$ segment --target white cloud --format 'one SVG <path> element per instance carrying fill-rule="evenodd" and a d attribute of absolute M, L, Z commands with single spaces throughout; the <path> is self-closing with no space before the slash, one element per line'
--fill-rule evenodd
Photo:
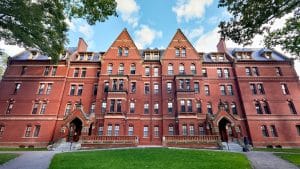
<path fill-rule="evenodd" d="M 203 34 L 204 30 L 204 29 L 201 25 L 201 27 L 193 29 L 190 31 L 186 29 L 183 30 L 184 34 L 188 37 L 189 40 L 194 40 L 192 39 L 198 38 Z"/>
<path fill-rule="evenodd" d="M 150 26 L 145 25 L 141 25 L 139 29 L 134 32 L 135 38 L 135 40 L 137 47 L 141 49 L 145 47 L 151 45 L 155 38 L 161 38 L 162 36 L 162 31 L 158 31 L 149 27 Z"/>
<path fill-rule="evenodd" d="M 73 19 L 72 21 L 68 20 L 65 20 L 68 25 L 69 25 L 70 31 L 81 34 L 82 38 L 87 42 L 89 50 L 92 49 L 94 49 L 95 45 L 94 38 L 95 30 L 94 32 L 93 26 L 89 25 L 85 20 L 81 19 Z"/>
<path fill-rule="evenodd" d="M 93 29 L 91 25 L 90 27 L 90 25 L 86 23 L 82 23 L 82 24 L 78 26 L 78 31 L 84 35 L 88 40 L 92 39 L 94 34 L 94 30 Z"/>
<path fill-rule="evenodd" d="M 0 42 L 0 48 L 4 50 L 4 52 L 8 54 L 9 56 L 13 56 L 20 53 L 21 52 L 25 50 L 26 49 L 17 45 L 9 45 L 5 44 L 5 43 L 2 39 Z"/>
<path fill-rule="evenodd" d="M 116 0 L 117 4 L 117 11 L 120 13 L 122 20 L 126 22 L 134 27 L 138 26 L 138 22 L 139 18 L 138 17 L 138 13 L 140 9 L 140 8 L 135 1 L 136 0 Z"/>
<path fill-rule="evenodd" d="M 75 31 L 76 29 L 74 22 L 74 20 L 72 21 L 67 18 L 66 17 L 65 22 L 66 22 L 68 26 L 71 31 Z"/>
<path fill-rule="evenodd" d="M 181 22 L 183 19 L 187 22 L 192 19 L 198 19 L 202 17 L 204 15 L 206 6 L 208 6 L 212 4 L 213 0 L 177 0 L 176 5 L 172 7 L 172 11 L 176 13 L 177 18 L 177 22 Z"/>

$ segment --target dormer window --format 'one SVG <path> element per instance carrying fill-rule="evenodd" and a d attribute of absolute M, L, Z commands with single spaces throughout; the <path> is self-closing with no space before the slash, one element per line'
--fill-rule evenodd
<path fill-rule="evenodd" d="M 219 58 L 219 61 L 223 62 L 224 60 L 224 56 L 219 56 L 218 60 Z"/>
<path fill-rule="evenodd" d="M 265 52 L 264 55 L 266 59 L 272 59 L 272 52 Z"/>
<path fill-rule="evenodd" d="M 216 60 L 216 56 L 212 55 L 211 58 L 214 62 Z"/>
<path fill-rule="evenodd" d="M 146 52 L 148 53 L 145 53 L 145 59 L 148 60 L 150 59 L 150 53 Z"/>
<path fill-rule="evenodd" d="M 84 60 L 84 54 L 80 54 L 79 60 L 81 61 Z"/>
<path fill-rule="evenodd" d="M 91 61 L 92 59 L 92 55 L 88 55 L 88 61 Z"/>

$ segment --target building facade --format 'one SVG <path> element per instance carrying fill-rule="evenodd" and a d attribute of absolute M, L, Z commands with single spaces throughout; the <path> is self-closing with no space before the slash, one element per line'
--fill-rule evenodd
<path fill-rule="evenodd" d="M 137 145 L 162 145 L 168 139 L 179 140 L 185 138 L 207 140 L 213 139 L 225 142 L 238 141 L 247 136 L 254 147 L 269 146 L 282 146 L 291 147 L 300 146 L 300 89 L 298 77 L 293 67 L 293 60 L 289 59 L 276 51 L 264 48 L 259 49 L 237 48 L 227 48 L 222 38 L 217 46 L 218 51 L 211 53 L 198 53 L 179 28 L 166 49 L 138 49 L 125 28 L 106 52 L 88 52 L 86 43 L 80 38 L 76 48 L 69 48 L 61 56 L 58 64 L 52 64 L 50 58 L 41 54 L 35 50 L 27 50 L 9 59 L 7 68 L 0 85 L 0 146 L 26 146 L 30 145 L 42 147 L 61 139 L 73 141 L 108 139 L 113 142 L 124 138 L 131 139 L 134 135 Z"/>

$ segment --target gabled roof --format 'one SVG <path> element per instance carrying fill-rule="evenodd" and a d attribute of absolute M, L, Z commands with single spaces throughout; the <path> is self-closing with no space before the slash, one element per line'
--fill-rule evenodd
<path fill-rule="evenodd" d="M 163 59 L 165 58 L 168 51 L 171 47 L 171 46 L 175 45 L 176 46 L 180 46 L 182 42 L 183 43 L 187 44 L 189 48 L 191 48 L 194 54 L 194 55 L 198 57 L 199 56 L 197 51 L 188 39 L 181 30 L 182 29 L 177 29 L 177 30 L 167 47 L 164 52 L 162 56 L 162 60 Z"/>

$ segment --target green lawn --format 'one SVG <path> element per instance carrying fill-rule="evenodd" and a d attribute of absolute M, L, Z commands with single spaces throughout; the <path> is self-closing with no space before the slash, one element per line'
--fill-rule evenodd
<path fill-rule="evenodd" d="M 281 152 L 296 153 L 300 153 L 300 148 L 254 148 L 254 151 L 261 151 L 276 152 Z"/>
<path fill-rule="evenodd" d="M 0 165 L 8 161 L 17 157 L 18 156 L 20 155 L 16 154 L 12 154 L 2 153 L 4 154 L 0 154 Z"/>
<path fill-rule="evenodd" d="M 300 154 L 296 154 L 280 153 L 276 153 L 274 154 L 282 158 L 283 159 L 284 159 L 291 162 L 292 163 L 298 166 L 299 168 L 300 166 Z"/>
<path fill-rule="evenodd" d="M 0 151 L 47 151 L 47 148 L 18 148 L 4 147 L 0 147 Z"/>
<path fill-rule="evenodd" d="M 220 169 L 218 168 L 227 169 L 251 169 L 250 164 L 246 157 L 242 154 L 236 153 L 221 152 L 213 151 L 191 150 L 184 150 L 160 148 L 146 148 L 144 149 L 137 149 L 115 150 L 92 151 L 86 152 L 76 152 L 56 154 L 52 160 L 50 167 L 50 169 L 66 169 L 68 168 L 85 169 L 158 169 Z"/>

